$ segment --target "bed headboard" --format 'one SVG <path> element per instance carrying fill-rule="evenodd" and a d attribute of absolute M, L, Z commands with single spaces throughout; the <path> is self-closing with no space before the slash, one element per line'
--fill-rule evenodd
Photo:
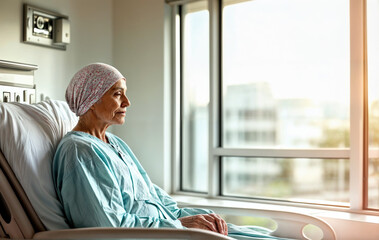
<path fill-rule="evenodd" d="M 11 102 L 34 103 L 36 100 L 36 91 L 34 81 L 34 71 L 38 69 L 37 65 L 28 64 L 8 61 L 0 60 L 0 102 Z"/>

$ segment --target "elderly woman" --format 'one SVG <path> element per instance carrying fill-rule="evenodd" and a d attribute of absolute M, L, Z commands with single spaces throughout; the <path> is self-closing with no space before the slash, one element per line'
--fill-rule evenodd
<path fill-rule="evenodd" d="M 108 127 L 114 124 L 123 124 L 125 120 L 126 110 L 131 104 L 126 94 L 127 89 L 126 80 L 118 70 L 108 64 L 96 63 L 84 67 L 74 75 L 66 91 L 66 99 L 70 108 L 79 118 L 77 125 L 63 138 L 58 147 L 53 162 L 53 174 L 56 190 L 64 209 L 69 225 L 74 228 L 83 227 L 139 227 L 158 228 L 162 227 L 171 228 L 196 228 L 205 229 L 227 235 L 228 227 L 223 219 L 209 210 L 190 208 L 178 208 L 176 202 L 165 192 L 151 182 L 147 174 L 127 144 L 116 136 L 106 131 Z M 240 235 L 239 230 L 233 227 L 235 236 Z M 250 232 L 250 237 L 260 232 Z"/>

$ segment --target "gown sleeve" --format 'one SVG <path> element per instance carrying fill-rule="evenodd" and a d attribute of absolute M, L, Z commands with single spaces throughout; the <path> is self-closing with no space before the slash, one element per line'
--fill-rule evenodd
<path fill-rule="evenodd" d="M 58 148 L 53 163 L 53 171 L 54 181 L 58 195 L 63 206 L 65 214 L 71 226 L 75 228 L 84 227 L 136 227 L 159 228 L 165 227 L 170 228 L 183 228 L 179 221 L 154 217 L 147 215 L 141 216 L 133 213 L 133 204 L 126 204 L 132 201 L 133 193 L 127 194 L 122 194 L 119 188 L 119 181 L 112 170 L 111 163 L 106 161 L 102 152 L 94 147 L 85 146 L 81 146 L 75 143 L 69 143 Z"/>
<path fill-rule="evenodd" d="M 179 208 L 177 205 L 176 201 L 170 196 L 162 189 L 154 184 L 154 187 L 157 194 L 163 205 L 168 209 L 178 218 L 189 216 L 191 216 L 201 214 L 208 214 L 213 213 L 213 211 L 208 209 L 194 208 Z"/>

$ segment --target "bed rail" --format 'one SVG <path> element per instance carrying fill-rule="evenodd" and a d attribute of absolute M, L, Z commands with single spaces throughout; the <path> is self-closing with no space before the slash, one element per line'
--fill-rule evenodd
<path fill-rule="evenodd" d="M 232 240 L 232 238 L 219 234 L 209 231 L 198 229 L 162 229 L 164 228 L 157 229 L 135 228 L 82 228 L 80 229 L 72 229 L 52 231 L 42 232 L 35 235 L 34 239 L 104 239 L 179 239 L 213 240 Z"/>

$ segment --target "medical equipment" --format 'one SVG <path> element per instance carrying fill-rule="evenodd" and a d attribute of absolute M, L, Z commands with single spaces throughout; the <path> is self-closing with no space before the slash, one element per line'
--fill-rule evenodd
<path fill-rule="evenodd" d="M 36 98 L 35 94 L 34 75 L 34 70 L 39 69 L 36 65 L 20 63 L 12 62 L 8 61 L 0 60 L 0 102 L 13 102 L 34 103 Z"/>

